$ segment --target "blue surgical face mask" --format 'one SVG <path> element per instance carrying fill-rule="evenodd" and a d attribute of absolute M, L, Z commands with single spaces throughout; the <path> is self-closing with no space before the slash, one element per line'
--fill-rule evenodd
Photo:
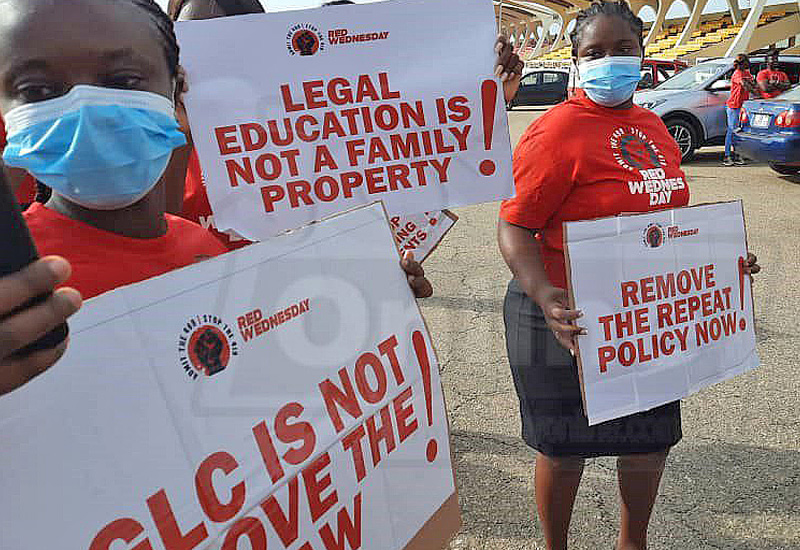
<path fill-rule="evenodd" d="M 54 99 L 23 105 L 8 112 L 5 117 L 7 141 L 3 159 L 7 165 L 22 168 L 68 200 L 90 209 L 113 210 L 124 208 L 138 202 L 153 189 L 165 171 L 174 149 L 187 142 L 176 121 L 172 102 L 164 96 L 149 92 L 80 85 L 72 88 L 68 94 Z"/>
<path fill-rule="evenodd" d="M 596 60 L 584 61 L 578 64 L 579 85 L 591 100 L 599 105 L 607 107 L 615 107 L 622 104 L 632 97 L 641 78 L 641 58 L 637 56 L 608 56 Z"/>

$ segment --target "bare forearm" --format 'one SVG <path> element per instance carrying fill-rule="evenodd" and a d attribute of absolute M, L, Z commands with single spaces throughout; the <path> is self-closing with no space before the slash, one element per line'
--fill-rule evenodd
<path fill-rule="evenodd" d="M 522 289 L 528 296 L 538 304 L 542 290 L 552 287 L 544 268 L 540 250 L 540 244 L 536 241 L 532 230 L 512 224 L 501 219 L 498 224 L 498 241 L 502 256 Z"/>

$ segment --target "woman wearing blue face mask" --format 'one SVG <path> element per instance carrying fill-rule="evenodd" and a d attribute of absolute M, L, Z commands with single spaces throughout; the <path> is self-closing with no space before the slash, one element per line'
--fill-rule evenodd
<path fill-rule="evenodd" d="M 682 439 L 680 409 L 677 402 L 656 409 L 590 427 L 583 411 L 576 362 L 573 355 L 581 312 L 569 309 L 562 239 L 562 222 L 684 206 L 690 197 L 680 165 L 680 150 L 657 115 L 633 104 L 632 97 L 638 83 L 643 52 L 642 22 L 624 2 L 599 2 L 580 12 L 570 39 L 580 87 L 574 98 L 551 109 L 528 128 L 514 152 L 515 197 L 502 204 L 498 232 L 499 247 L 514 277 L 508 288 L 504 309 L 508 355 L 520 405 L 524 441 L 536 451 L 535 490 L 539 518 L 549 550 L 566 550 L 569 522 L 586 457 L 617 456 L 622 515 L 617 550 L 645 550 L 649 521 L 669 448 Z M 670 193 L 650 194 L 655 185 Z M 754 257 L 750 257 L 753 272 L 757 271 Z"/>
<path fill-rule="evenodd" d="M 40 253 L 65 255 L 74 268 L 69 283 L 88 298 L 117 287 L 145 279 L 226 251 L 219 241 L 198 225 L 165 213 L 163 176 L 174 149 L 186 143 L 174 115 L 174 99 L 178 83 L 178 48 L 170 20 L 153 0 L 74 0 L 66 3 L 46 0 L 8 0 L 3 3 L 4 17 L 0 21 L 0 79 L 5 85 L 0 92 L 0 106 L 8 134 L 4 157 L 6 164 L 24 169 L 54 191 L 46 205 L 34 204 L 25 215 Z"/>

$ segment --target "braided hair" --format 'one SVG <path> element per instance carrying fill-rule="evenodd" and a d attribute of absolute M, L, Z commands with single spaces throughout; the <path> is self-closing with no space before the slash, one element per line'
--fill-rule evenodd
<path fill-rule="evenodd" d="M 221 10 L 224 16 L 243 15 L 257 13 L 264 13 L 265 11 L 259 0 L 205 0 L 208 2 L 214 2 Z M 185 6 L 194 0 L 169 0 L 168 9 L 168 15 L 173 21 L 177 20 L 181 12 Z"/>
<path fill-rule="evenodd" d="M 623 0 L 615 1 L 600 0 L 594 2 L 588 7 L 580 11 L 576 18 L 574 27 L 570 34 L 570 39 L 572 46 L 572 56 L 576 58 L 582 34 L 586 26 L 595 18 L 602 15 L 607 16 L 616 16 L 627 22 L 633 32 L 638 38 L 640 47 L 643 47 L 643 22 L 631 9 L 627 2 Z"/>
<path fill-rule="evenodd" d="M 152 19 L 162 39 L 162 45 L 169 68 L 171 76 L 175 77 L 178 73 L 179 59 L 179 45 L 174 30 L 173 22 L 154 0 L 116 0 L 129 3 L 144 10 Z"/>

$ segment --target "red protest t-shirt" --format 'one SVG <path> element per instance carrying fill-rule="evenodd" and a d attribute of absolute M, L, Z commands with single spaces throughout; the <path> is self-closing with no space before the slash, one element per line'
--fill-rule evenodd
<path fill-rule="evenodd" d="M 200 225 L 211 232 L 230 250 L 241 248 L 252 242 L 232 233 L 217 231 L 212 212 L 206 191 L 204 180 L 196 150 L 193 148 L 190 155 L 185 183 L 185 187 L 182 216 L 183 217 Z"/>
<path fill-rule="evenodd" d="M 15 195 L 19 204 L 22 205 L 27 205 L 31 203 L 35 200 L 36 192 L 36 180 L 29 174 L 27 174 L 23 181 L 15 191 Z M 0 155 L 6 146 L 6 133 L 2 117 L 0 117 Z"/>
<path fill-rule="evenodd" d="M 553 108 L 531 125 L 522 136 L 514 152 L 513 171 L 516 189 L 516 197 L 502 202 L 500 217 L 510 223 L 538 231 L 545 270 L 551 283 L 560 288 L 567 288 L 563 248 L 563 222 L 598 218 L 628 213 L 639 213 L 687 205 L 689 192 L 680 164 L 681 155 L 677 145 L 658 116 L 646 109 L 636 106 L 626 109 L 614 109 L 598 106 L 579 91 L 575 97 Z"/>
<path fill-rule="evenodd" d="M 749 71 L 745 71 L 741 69 L 736 69 L 731 78 L 731 90 L 729 98 L 725 105 L 733 109 L 738 109 L 742 107 L 743 103 L 749 99 L 749 92 L 744 88 L 743 83 L 744 80 L 752 80 L 752 75 Z"/>
<path fill-rule="evenodd" d="M 226 252 L 228 251 L 212 234 L 196 224 L 176 216 L 166 215 L 168 230 L 164 236 L 152 239 L 136 239 L 115 234 L 69 218 L 39 203 L 35 203 L 23 214 L 41 256 L 56 254 L 64 257 L 72 264 L 72 275 L 66 284 L 77 289 L 87 299 L 122 286 L 139 282 Z"/>
<path fill-rule="evenodd" d="M 789 83 L 788 75 L 784 72 L 779 70 L 774 70 L 767 68 L 758 72 L 756 79 L 760 84 L 761 82 L 773 84 L 784 83 Z M 768 99 L 773 98 L 784 92 L 779 91 L 768 92 L 760 91 L 763 98 Z"/>

